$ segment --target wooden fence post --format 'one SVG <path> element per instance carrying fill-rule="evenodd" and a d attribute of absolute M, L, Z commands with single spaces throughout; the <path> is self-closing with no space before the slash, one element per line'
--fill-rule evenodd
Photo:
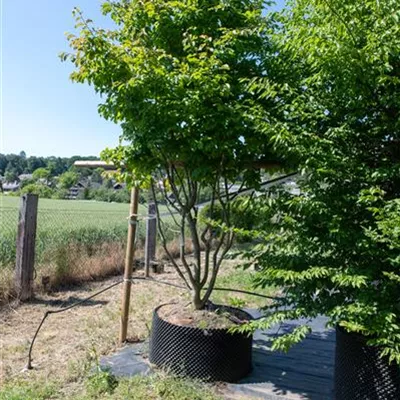
<path fill-rule="evenodd" d="M 37 222 L 38 196 L 33 194 L 26 194 L 21 197 L 20 203 L 18 227 L 16 246 L 16 258 L 15 281 L 16 290 L 18 299 L 22 301 L 30 299 L 33 295 L 34 264 L 35 262 L 35 245 Z"/>
<path fill-rule="evenodd" d="M 148 206 L 148 217 L 146 223 L 146 231 L 145 254 L 145 276 L 148 277 L 150 276 L 150 263 L 155 259 L 156 245 L 157 226 L 156 215 L 156 205 L 154 202 L 150 202 Z"/>

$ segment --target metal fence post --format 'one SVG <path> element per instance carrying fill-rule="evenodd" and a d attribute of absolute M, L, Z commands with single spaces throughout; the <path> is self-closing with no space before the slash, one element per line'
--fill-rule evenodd
<path fill-rule="evenodd" d="M 156 245 L 157 223 L 155 216 L 156 216 L 156 205 L 154 202 L 150 202 L 148 206 L 148 217 L 146 223 L 146 230 L 145 253 L 145 276 L 148 277 L 150 276 L 150 263 L 155 259 Z"/>
<path fill-rule="evenodd" d="M 35 246 L 37 222 L 38 196 L 33 194 L 26 194 L 21 197 L 20 202 L 17 239 L 16 244 L 16 258 L 15 281 L 16 290 L 18 299 L 22 301 L 30 299 L 33 295 L 34 264 L 35 262 Z"/>

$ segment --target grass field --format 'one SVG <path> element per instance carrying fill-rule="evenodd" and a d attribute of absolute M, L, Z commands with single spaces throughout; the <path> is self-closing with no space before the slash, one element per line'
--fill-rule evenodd
<path fill-rule="evenodd" d="M 104 228 L 112 226 L 120 226 L 127 227 L 127 218 L 129 211 L 129 204 L 97 202 L 91 201 L 40 199 L 38 208 L 38 232 L 53 231 L 54 233 L 58 231 L 67 231 L 90 227 L 97 227 Z M 18 215 L 18 211 L 20 200 L 18 197 L 5 196 L 0 196 L 0 236 L 15 234 L 17 229 Z M 139 211 L 144 214 L 146 213 L 146 207 L 141 205 Z"/>
<path fill-rule="evenodd" d="M 129 204 L 90 201 L 39 199 L 36 244 L 36 253 L 35 266 L 39 276 L 50 276 L 53 286 L 70 283 L 71 279 L 77 281 L 85 280 L 119 271 L 123 265 L 125 244 L 128 226 Z M 4 195 L 0 199 L 0 300 L 7 296 L 7 289 L 11 283 L 13 269 L 15 264 L 17 223 L 20 198 Z M 139 246 L 144 242 L 145 229 L 145 220 L 139 220 L 137 239 Z M 147 205 L 139 205 L 139 215 L 147 215 Z"/>
<path fill-rule="evenodd" d="M 39 199 L 39 209 L 54 210 L 58 210 L 62 209 L 67 210 L 94 211 L 107 211 L 111 210 L 117 212 L 123 212 L 128 213 L 130 205 L 122 203 L 113 203 L 82 200 L 66 200 L 44 199 Z M 18 209 L 20 201 L 19 197 L 4 195 L 0 195 L 0 209 Z"/>

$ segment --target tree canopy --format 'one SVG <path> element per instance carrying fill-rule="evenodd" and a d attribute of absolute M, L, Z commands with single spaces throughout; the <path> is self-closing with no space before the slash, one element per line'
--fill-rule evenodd
<path fill-rule="evenodd" d="M 198 180 L 214 178 L 216 171 L 224 170 L 224 175 L 233 178 L 242 173 L 254 181 L 258 174 L 251 167 L 258 160 L 274 161 L 276 157 L 271 154 L 268 140 L 261 141 L 254 128 L 254 117 L 247 112 L 255 96 L 247 90 L 246 82 L 250 79 L 267 75 L 262 61 L 271 50 L 267 35 L 268 23 L 262 15 L 263 0 L 219 1 L 190 0 L 178 1 L 149 0 L 145 1 L 107 1 L 102 5 L 103 13 L 112 17 L 117 27 L 111 31 L 97 28 L 76 9 L 75 14 L 80 34 L 67 36 L 74 53 L 61 55 L 62 59 L 70 59 L 77 67 L 71 76 L 74 81 L 90 83 L 105 99 L 99 107 L 100 115 L 122 125 L 122 139 L 130 143 L 112 152 L 104 152 L 116 162 L 123 160 L 129 171 L 134 170 L 137 177 L 151 173 L 158 167 L 170 164 L 185 165 Z"/>

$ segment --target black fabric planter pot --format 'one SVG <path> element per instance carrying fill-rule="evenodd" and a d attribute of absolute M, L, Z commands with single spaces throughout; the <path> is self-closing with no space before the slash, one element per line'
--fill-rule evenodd
<path fill-rule="evenodd" d="M 246 376 L 250 372 L 252 365 L 252 336 L 236 333 L 229 333 L 227 329 L 202 329 L 191 327 L 175 325 L 160 318 L 158 312 L 162 305 L 154 310 L 150 340 L 149 355 L 150 362 L 176 374 L 210 382 L 220 381 L 227 382 L 235 382 Z"/>
<path fill-rule="evenodd" d="M 389 364 L 388 359 L 380 357 L 380 348 L 366 345 L 367 340 L 365 336 L 347 332 L 343 329 L 337 326 L 336 331 L 335 379 L 335 400 L 400 400 L 400 368 L 395 364 Z"/>

